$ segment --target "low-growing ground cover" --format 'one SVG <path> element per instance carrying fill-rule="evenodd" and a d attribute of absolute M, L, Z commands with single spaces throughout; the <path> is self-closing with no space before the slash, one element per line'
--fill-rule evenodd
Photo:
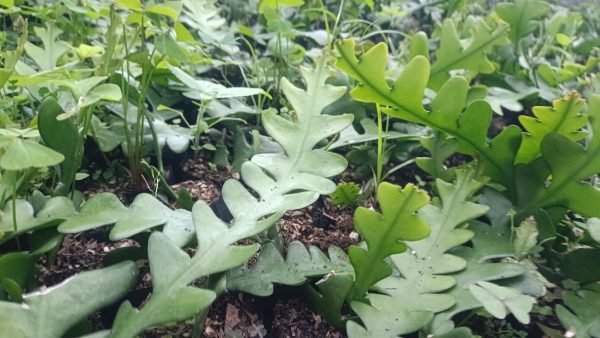
<path fill-rule="evenodd" d="M 438 1 L 306 0 L 50 1 L 0 0 L 0 238 L 0 337 L 527 337 L 600 337 L 600 107 L 600 21 L 594 1 Z"/>

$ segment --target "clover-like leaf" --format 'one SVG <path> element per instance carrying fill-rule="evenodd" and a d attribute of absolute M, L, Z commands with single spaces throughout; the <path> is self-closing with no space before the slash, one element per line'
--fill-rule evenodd
<path fill-rule="evenodd" d="M 33 140 L 19 138 L 15 138 L 6 149 L 0 160 L 0 167 L 3 169 L 16 171 L 34 168 L 46 168 L 61 163 L 64 159 L 64 155 Z"/>

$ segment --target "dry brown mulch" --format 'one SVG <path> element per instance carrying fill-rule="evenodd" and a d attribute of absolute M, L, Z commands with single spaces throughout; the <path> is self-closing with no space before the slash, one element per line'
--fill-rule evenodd
<path fill-rule="evenodd" d="M 293 299 L 284 299 L 279 301 L 274 308 L 275 316 L 272 333 L 272 337 L 308 337 L 339 338 L 347 337 L 345 333 L 330 325 L 311 309 L 309 302 L 304 298 L 295 298 Z"/>
<path fill-rule="evenodd" d="M 265 305 L 265 299 L 238 293 L 229 293 L 219 298 L 211 308 L 202 333 L 207 337 L 344 337 L 345 334 L 329 325 L 311 309 L 309 303 L 298 288 L 295 297 L 271 298 L 272 303 Z M 280 222 L 281 233 L 285 243 L 298 240 L 307 245 L 314 245 L 326 252 L 332 244 L 345 249 L 350 245 L 357 243 L 358 237 L 353 231 L 353 209 L 333 206 L 329 197 L 323 197 L 315 204 L 301 210 L 287 212 Z M 76 273 L 101 268 L 104 256 L 109 252 L 120 247 L 138 245 L 135 241 L 128 240 L 117 242 L 108 241 L 105 228 L 66 236 L 58 253 L 56 264 L 44 269 L 42 275 L 43 284 L 50 286 L 60 282 Z M 209 204 L 219 197 L 221 188 L 225 180 L 230 178 L 239 179 L 239 175 L 222 170 L 212 170 L 205 161 L 189 160 L 183 164 L 187 171 L 200 179 L 188 180 L 172 186 L 175 191 L 186 188 L 195 200 L 201 199 Z M 103 191 L 114 191 L 124 202 L 131 201 L 128 192 L 129 183 L 121 178 L 106 182 L 90 182 L 85 193 L 87 198 Z M 175 325 L 151 329 L 143 332 L 142 337 L 190 337 L 192 332 L 193 320 Z M 140 273 L 137 289 L 151 286 L 151 279 L 146 265 Z M 98 314 L 90 317 L 93 327 L 99 329 L 103 327 Z"/>
<path fill-rule="evenodd" d="M 329 197 L 323 197 L 320 203 L 316 203 L 303 209 L 288 212 L 280 221 L 280 231 L 284 239 L 286 245 L 293 241 L 297 240 L 308 246 L 313 245 L 318 247 L 325 252 L 330 246 L 334 245 L 340 247 L 345 250 L 349 246 L 358 242 L 358 235 L 353 232 L 353 209 L 333 206 Z"/>
<path fill-rule="evenodd" d="M 105 255 L 109 252 L 118 248 L 138 245 L 135 241 L 129 240 L 124 240 L 116 242 L 110 242 L 102 229 L 73 234 L 66 235 L 60 248 L 56 256 L 55 264 L 48 266 L 45 261 L 42 261 L 43 266 L 41 275 L 41 279 L 44 285 L 51 286 L 59 283 L 63 281 L 67 278 L 77 273 L 102 268 L 102 262 Z"/>

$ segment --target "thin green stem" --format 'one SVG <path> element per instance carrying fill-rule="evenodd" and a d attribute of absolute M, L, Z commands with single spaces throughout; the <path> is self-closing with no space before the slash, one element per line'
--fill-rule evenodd
<path fill-rule="evenodd" d="M 205 111 L 206 111 L 207 103 L 204 101 L 202 101 L 199 106 L 197 115 L 196 124 L 196 131 L 194 137 L 193 150 L 194 148 L 194 157 L 197 158 L 199 152 L 199 148 L 200 136 L 202 132 L 201 127 L 201 123 L 203 119 Z"/>
<path fill-rule="evenodd" d="M 378 131 L 377 140 L 377 156 L 376 179 L 376 183 L 378 184 L 381 182 L 383 166 L 384 155 L 383 154 L 384 143 L 383 138 L 383 125 L 381 108 L 379 104 L 376 104 L 377 118 Z"/>
<path fill-rule="evenodd" d="M 331 36 L 331 32 L 329 26 L 329 22 L 327 16 L 327 12 L 324 5 L 322 0 L 319 0 L 323 16 L 323 20 L 327 34 L 327 44 L 328 50 L 331 50 L 332 46 L 331 43 L 332 41 Z"/>
<path fill-rule="evenodd" d="M 340 21 L 344 6 L 345 2 L 345 0 L 341 0 L 340 5 L 336 18 L 334 25 L 333 31 L 334 37 L 337 35 L 336 33 Z"/>
<path fill-rule="evenodd" d="M 15 184 L 12 185 L 13 190 L 12 193 L 12 212 L 13 228 L 14 232 L 17 232 L 17 227 L 18 229 L 17 222 L 17 210 L 16 206 L 17 192 L 16 185 L 17 187 L 16 181 Z"/>

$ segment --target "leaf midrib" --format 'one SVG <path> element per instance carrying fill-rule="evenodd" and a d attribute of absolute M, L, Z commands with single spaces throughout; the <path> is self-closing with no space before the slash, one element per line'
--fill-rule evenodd
<path fill-rule="evenodd" d="M 547 135 L 551 133 L 559 133 L 560 135 L 559 131 L 563 125 L 567 120 L 569 116 L 569 112 L 570 112 L 574 104 L 577 99 L 575 98 L 570 98 L 567 102 L 567 106 L 564 114 L 561 114 L 561 117 L 557 124 L 551 128 L 551 131 L 542 137 L 542 140 Z"/>
<path fill-rule="evenodd" d="M 458 58 L 447 63 L 447 65 L 436 67 L 436 64 L 434 63 L 431 68 L 430 77 L 432 77 L 443 71 L 450 69 L 452 65 L 457 64 L 470 57 L 476 53 L 483 50 L 490 44 L 498 38 L 507 30 L 508 26 L 504 26 L 500 29 L 497 29 L 491 36 L 491 38 L 473 50 L 469 52 L 464 54 Z"/>
<path fill-rule="evenodd" d="M 533 200 L 525 210 L 529 210 L 533 207 L 539 206 L 541 208 L 550 206 L 552 205 L 546 205 L 558 196 L 560 191 L 570 184 L 575 183 L 581 183 L 577 177 L 579 173 L 591 167 L 594 162 L 592 161 L 581 161 L 582 164 L 577 166 L 568 166 L 572 169 L 569 174 L 564 176 L 564 179 L 553 181 L 549 188 L 545 189 L 546 193 L 540 198 Z M 600 146 L 593 149 L 586 149 L 586 157 L 591 158 L 596 158 L 600 156 Z"/>
<path fill-rule="evenodd" d="M 390 237 L 390 234 L 394 228 L 393 225 L 396 224 L 401 215 L 405 214 L 409 204 L 409 202 L 414 194 L 419 191 L 415 188 L 410 190 L 410 192 L 398 210 L 389 221 L 385 221 L 383 212 L 380 214 L 386 225 L 390 225 L 383 231 L 378 232 L 383 234 L 370 243 L 365 236 L 365 240 L 367 243 L 367 256 L 370 258 L 369 261 L 381 261 L 390 255 L 382 254 L 384 247 L 382 244 Z M 355 280 L 352 290 L 348 293 L 355 295 L 357 287 L 364 283 L 371 276 L 376 264 L 370 264 L 364 271 L 362 280 Z M 373 285 L 367 285 L 364 289 L 368 290 Z M 393 240 L 394 244 L 397 244 L 398 240 Z M 360 295 L 361 298 L 364 295 Z"/>
<path fill-rule="evenodd" d="M 582 165 L 576 166 L 577 167 L 569 166 L 569 168 L 573 168 L 570 172 L 570 174 L 565 176 L 565 179 L 554 181 L 550 187 L 546 189 L 544 189 L 546 193 L 542 197 L 533 199 L 523 210 L 528 211 L 537 206 L 542 207 L 546 207 L 550 205 L 545 205 L 553 200 L 558 194 L 558 193 L 568 185 L 576 180 L 578 173 L 586 169 L 591 165 L 592 161 L 581 161 Z M 600 155 L 600 145 L 594 149 L 585 149 L 588 154 L 587 158 L 595 158 Z M 569 100 L 567 112 L 571 109 L 575 101 L 576 100 Z M 556 127 L 551 133 L 547 134 L 544 138 L 548 135 L 554 133 L 559 134 Z M 561 119 L 561 124 L 566 118 L 567 114 L 563 114 L 563 119 Z M 564 138 L 568 139 L 566 136 L 562 135 Z"/>
<path fill-rule="evenodd" d="M 443 131 L 460 139 L 467 143 L 475 149 L 490 163 L 505 175 L 509 176 L 497 162 L 481 147 L 475 144 L 468 139 L 450 129 L 449 129 L 424 118 L 428 115 L 421 116 L 417 113 L 409 109 L 397 101 L 386 93 L 382 92 L 367 79 L 363 75 L 358 68 L 354 66 L 351 59 L 347 56 L 342 48 L 338 48 L 339 54 L 344 60 L 353 70 L 360 77 L 360 81 L 364 84 L 368 85 L 371 89 L 377 92 L 377 94 L 383 97 L 390 102 L 392 102 L 397 106 L 425 124 L 433 127 L 439 130 Z"/>
<path fill-rule="evenodd" d="M 445 203 L 442 201 L 443 205 L 440 210 L 444 215 L 441 224 L 440 231 L 433 235 L 433 237 L 428 237 L 433 239 L 425 257 L 431 256 L 431 252 L 436 246 L 439 241 L 442 234 L 447 234 L 456 229 L 459 224 L 451 224 L 453 223 L 448 221 L 454 217 L 453 211 L 461 209 L 458 206 L 464 201 L 466 201 L 466 196 L 460 193 L 468 182 L 466 179 L 460 181 L 451 197 L 449 203 Z M 441 254 L 445 254 L 445 251 L 442 251 Z"/>

